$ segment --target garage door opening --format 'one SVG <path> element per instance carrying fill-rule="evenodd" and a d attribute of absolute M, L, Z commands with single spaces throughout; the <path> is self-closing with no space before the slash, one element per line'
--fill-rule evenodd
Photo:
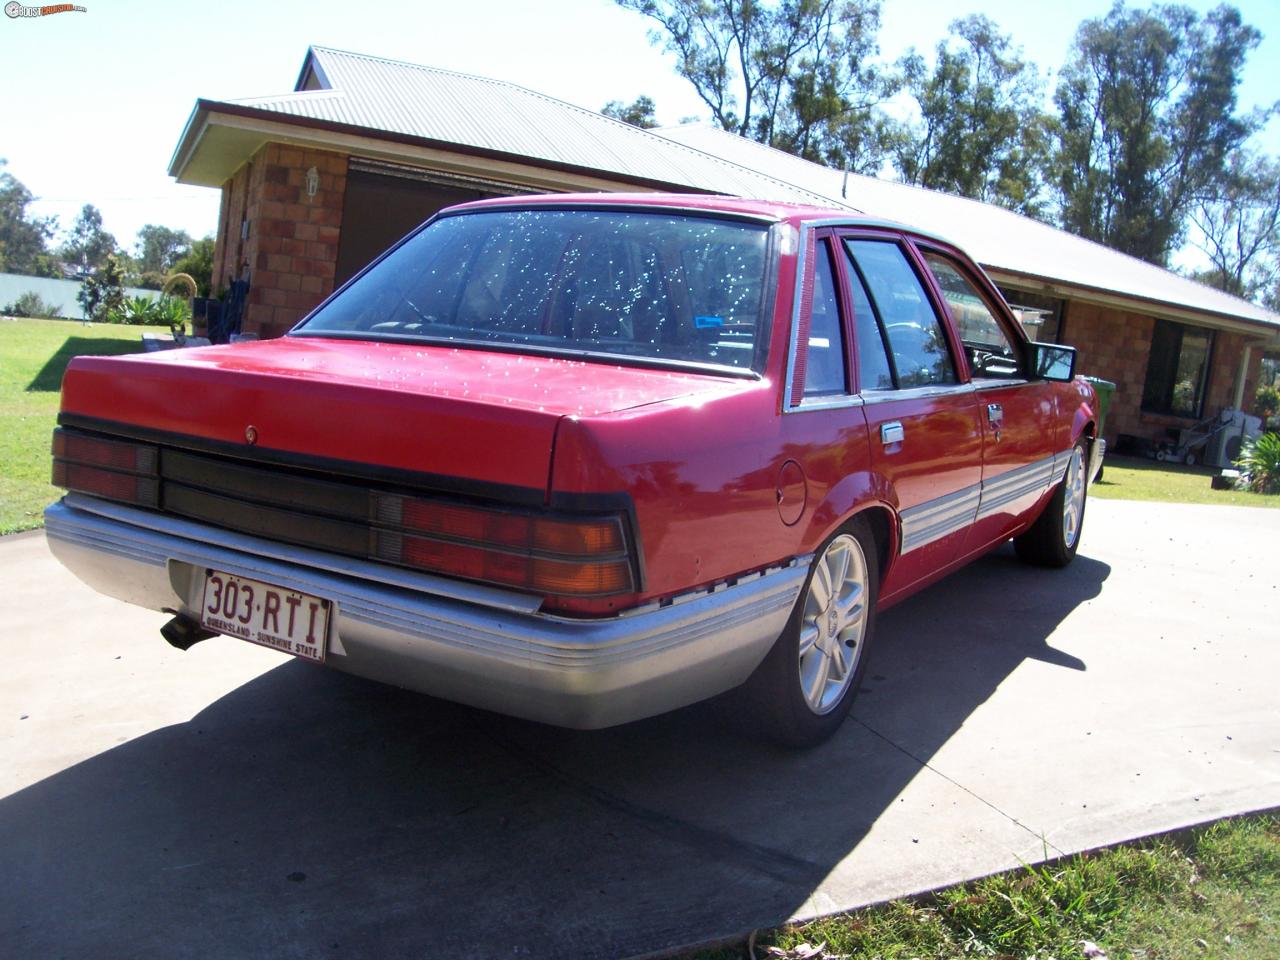
<path fill-rule="evenodd" d="M 335 285 L 340 285 L 410 231 L 444 207 L 474 200 L 525 192 L 515 187 L 506 190 L 503 185 L 359 159 L 352 157 L 349 166 L 343 211 L 342 230 L 337 255 Z"/>

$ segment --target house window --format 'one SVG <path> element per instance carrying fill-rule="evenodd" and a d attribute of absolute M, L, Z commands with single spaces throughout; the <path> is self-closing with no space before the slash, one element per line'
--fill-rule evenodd
<path fill-rule="evenodd" d="M 1280 354 L 1274 355 L 1268 354 L 1261 357 L 1259 387 L 1265 386 L 1280 387 Z"/>
<path fill-rule="evenodd" d="M 1143 411 L 1193 418 L 1202 417 L 1213 341 L 1213 331 L 1164 320 L 1156 320 L 1142 402 Z"/>

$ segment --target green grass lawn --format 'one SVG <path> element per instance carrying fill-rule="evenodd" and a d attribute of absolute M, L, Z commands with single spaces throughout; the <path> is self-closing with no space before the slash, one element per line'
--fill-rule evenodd
<path fill-rule="evenodd" d="M 57 498 L 61 492 L 50 484 L 50 436 L 55 424 L 62 375 L 71 357 L 84 354 L 115 355 L 140 351 L 143 328 L 103 324 L 85 325 L 77 321 L 0 318 L 0 535 L 40 526 L 43 509 Z"/>
<path fill-rule="evenodd" d="M 1239 506 L 1280 507 L 1280 495 L 1266 495 L 1242 491 L 1223 491 L 1211 489 L 1211 479 L 1220 470 L 1201 466 L 1192 467 L 1138 458 L 1109 456 L 1105 460 L 1103 477 L 1090 488 L 1090 496 L 1113 499 L 1156 501 Z"/>
<path fill-rule="evenodd" d="M 956 960 L 975 958 L 1083 960 L 1085 942 L 1098 946 L 1110 960 L 1180 960 L 1184 958 L 1272 960 L 1280 956 L 1280 818 L 1265 816 L 1223 822 L 1178 836 L 1135 843 L 1038 867 L 1023 869 L 943 890 L 932 896 L 903 901 L 760 934 L 755 944 L 755 957 L 809 957 L 800 945 L 827 945 L 815 958 L 841 957 L 886 960 Z M 749 955 L 745 944 L 687 955 L 684 960 L 741 960 Z"/>

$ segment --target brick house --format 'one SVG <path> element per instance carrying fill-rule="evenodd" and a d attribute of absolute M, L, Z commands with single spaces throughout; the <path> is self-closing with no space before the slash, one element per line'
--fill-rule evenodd
<path fill-rule="evenodd" d="M 309 50 L 292 93 L 232 102 L 199 100 L 175 150 L 169 173 L 181 182 L 216 187 L 222 195 L 214 268 L 215 292 L 237 277 L 251 281 L 243 329 L 264 336 L 279 336 L 386 247 L 445 205 L 491 196 L 539 192 L 649 190 L 723 193 L 843 207 L 928 228 L 959 243 L 985 268 L 1012 304 L 1043 314 L 1038 338 L 1072 344 L 1081 351 L 1080 370 L 1118 383 L 1105 433 L 1112 444 L 1122 436 L 1156 440 L 1227 407 L 1248 408 L 1263 369 L 1271 376 L 1280 364 L 1280 315 L 998 207 L 889 181 L 842 173 L 700 124 L 644 131 L 508 83 L 316 47 Z"/>

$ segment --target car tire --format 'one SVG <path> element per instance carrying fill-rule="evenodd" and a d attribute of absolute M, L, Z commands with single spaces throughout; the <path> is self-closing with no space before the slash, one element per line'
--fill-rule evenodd
<path fill-rule="evenodd" d="M 1081 439 L 1073 448 L 1064 478 L 1052 495 L 1038 519 L 1023 533 L 1013 538 L 1017 556 L 1025 562 L 1035 565 L 1058 568 L 1067 566 L 1076 555 L 1083 526 L 1087 496 L 1087 453 L 1085 442 Z"/>
<path fill-rule="evenodd" d="M 855 519 L 832 535 L 820 546 L 788 623 L 766 657 L 741 690 L 754 727 L 768 737 L 788 747 L 812 747 L 824 741 L 838 729 L 851 708 L 867 665 L 869 648 L 873 639 L 879 582 L 878 555 L 875 541 L 865 521 Z"/>

